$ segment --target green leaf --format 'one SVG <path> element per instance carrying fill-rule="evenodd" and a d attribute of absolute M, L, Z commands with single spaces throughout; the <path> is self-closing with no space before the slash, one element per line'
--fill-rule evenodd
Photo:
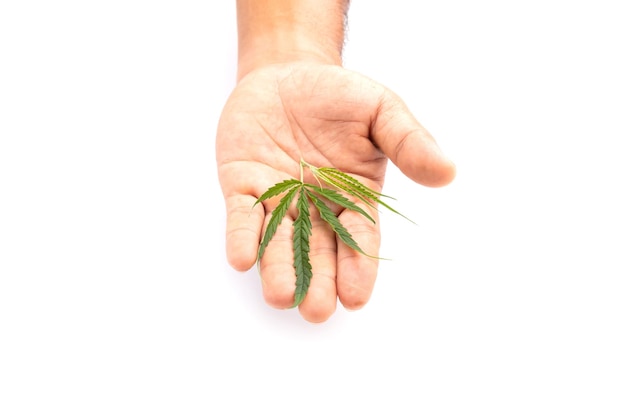
<path fill-rule="evenodd" d="M 298 197 L 296 204 L 298 214 L 293 223 L 294 230 L 293 237 L 293 262 L 296 278 L 296 285 L 293 308 L 300 305 L 305 299 L 311 283 L 313 272 L 310 260 L 310 238 L 313 231 L 309 206 L 311 201 L 319 213 L 321 219 L 327 223 L 342 242 L 352 249 L 366 256 L 374 257 L 365 253 L 325 202 L 331 202 L 349 210 L 355 211 L 374 223 L 373 217 L 347 197 L 355 197 L 370 207 L 376 209 L 379 204 L 410 221 L 412 221 L 385 203 L 381 198 L 391 198 L 366 186 L 355 178 L 337 169 L 328 167 L 318 168 L 301 160 L 300 167 L 300 180 L 292 179 L 285 180 L 272 186 L 255 201 L 254 205 L 284 193 L 278 204 L 273 210 L 262 240 L 259 246 L 257 261 L 260 261 L 267 247 L 285 216 L 297 193 Z M 309 168 L 318 181 L 320 186 L 303 182 L 303 168 Z M 328 185 L 332 188 L 325 188 L 323 184 Z"/>
<path fill-rule="evenodd" d="M 363 251 L 347 230 L 341 223 L 332 210 L 318 197 L 311 193 L 307 193 L 309 197 L 318 210 L 322 219 L 331 226 L 331 227 L 340 239 L 348 246 L 354 250 L 366 256 L 370 256 Z"/>
<path fill-rule="evenodd" d="M 308 204 L 307 194 L 303 186 L 301 187 L 299 197 L 297 203 L 298 215 L 293 224 L 294 228 L 293 242 L 294 256 L 294 265 L 296 277 L 296 287 L 293 307 L 298 306 L 304 299 L 308 291 L 312 275 L 312 268 L 309 259 L 310 246 L 309 241 L 312 230 L 312 225 L 310 221 L 310 214 Z"/>
<path fill-rule="evenodd" d="M 294 187 L 303 183 L 299 180 L 293 179 L 289 179 L 279 183 L 278 183 L 271 187 L 260 196 L 254 203 L 253 207 L 259 203 L 263 201 L 287 191 L 293 187 Z"/>
<path fill-rule="evenodd" d="M 334 203 L 335 203 L 347 209 L 358 212 L 369 220 L 373 223 L 376 221 L 366 212 L 361 208 L 338 192 L 334 190 L 320 187 L 308 184 L 305 184 L 308 188 L 314 191 L 319 195 Z"/>
<path fill-rule="evenodd" d="M 393 197 L 383 194 L 368 187 L 354 177 L 350 176 L 350 175 L 335 168 L 327 167 L 322 167 L 317 170 L 321 174 L 332 177 L 345 183 L 355 190 L 362 190 L 364 194 L 368 195 L 372 195 L 380 197 L 384 197 L 394 199 Z"/>
<path fill-rule="evenodd" d="M 316 170 L 319 175 L 319 178 L 331 185 L 336 187 L 353 196 L 359 199 L 369 206 L 375 208 L 373 201 L 383 206 L 394 213 L 400 215 L 410 222 L 415 224 L 413 221 L 392 207 L 381 199 L 381 197 L 393 198 L 380 193 L 368 187 L 353 177 L 345 173 L 334 168 L 323 167 Z"/>
<path fill-rule="evenodd" d="M 289 190 L 289 192 L 282 197 L 279 203 L 272 212 L 272 214 L 258 251 L 257 261 L 261 259 L 267 246 L 272 238 L 285 215 L 297 191 L 302 187 L 295 186 Z M 270 191 L 268 190 L 264 195 Z"/>
<path fill-rule="evenodd" d="M 319 174 L 319 178 L 326 183 L 339 189 L 350 195 L 351 195 L 359 199 L 372 208 L 377 208 L 373 203 L 379 201 L 379 195 L 374 192 L 367 187 L 361 184 L 361 186 L 353 184 L 353 183 L 342 178 L 332 175 L 326 175 L 329 173 L 321 171 Z"/>

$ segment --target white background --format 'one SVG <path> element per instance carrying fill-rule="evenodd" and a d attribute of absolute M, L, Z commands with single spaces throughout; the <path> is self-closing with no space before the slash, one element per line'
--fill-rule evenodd
<path fill-rule="evenodd" d="M 93 2 L 2 1 L 0 13 L 0 416 L 230 416 L 239 415 L 531 416 L 626 416 L 626 228 L 625 215 L 626 27 L 620 1 L 375 1 L 352 2 L 344 65 L 376 79 L 399 93 L 459 168 L 456 181 L 443 189 L 427 189 L 409 182 L 391 166 L 384 191 L 399 198 L 396 207 L 420 224 L 416 227 L 383 212 L 383 261 L 374 295 L 364 310 L 348 313 L 341 308 L 323 325 L 308 324 L 294 310 L 278 311 L 264 305 L 256 270 L 238 274 L 226 264 L 223 246 L 225 216 L 214 163 L 214 136 L 221 107 L 235 82 L 236 36 L 234 1 L 122 1 Z"/>

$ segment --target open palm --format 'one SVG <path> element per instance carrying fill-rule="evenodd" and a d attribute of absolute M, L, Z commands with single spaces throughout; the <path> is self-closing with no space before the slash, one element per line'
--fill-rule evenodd
<path fill-rule="evenodd" d="M 237 270 L 247 270 L 254 265 L 262 233 L 279 198 L 274 198 L 252 208 L 257 198 L 271 186 L 288 178 L 300 178 L 301 159 L 315 166 L 334 167 L 354 176 L 371 188 L 378 191 L 382 189 L 388 157 L 410 178 L 424 185 L 433 186 L 446 185 L 454 176 L 454 166 L 441 152 L 427 131 L 423 129 L 396 95 L 381 85 L 363 76 L 337 66 L 308 63 L 269 66 L 252 72 L 240 81 L 224 107 L 218 127 L 216 147 L 218 173 L 226 204 L 227 214 L 226 246 L 229 263 Z M 331 228 L 311 209 L 312 233 L 310 243 L 310 258 L 313 274 L 307 296 L 299 307 L 302 317 L 313 322 L 325 321 L 335 310 L 338 298 L 346 309 L 358 309 L 366 303 L 372 292 L 378 267 L 376 258 L 362 255 L 337 240 Z M 259 265 L 266 303 L 277 308 L 287 308 L 293 304 L 296 279 L 293 264 L 292 222 L 297 213 L 294 209 L 289 211 L 266 250 Z M 366 253 L 376 256 L 380 245 L 380 231 L 378 226 L 359 214 L 335 207 L 339 219 Z M 378 218 L 375 210 L 361 205 L 374 219 Z"/>

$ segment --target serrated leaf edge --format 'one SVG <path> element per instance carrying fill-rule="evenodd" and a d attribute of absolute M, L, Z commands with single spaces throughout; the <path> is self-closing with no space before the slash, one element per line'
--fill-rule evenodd
<path fill-rule="evenodd" d="M 365 217 L 373 223 L 376 223 L 374 219 L 364 210 L 353 202 L 348 199 L 335 190 L 326 188 L 318 187 L 311 184 L 305 184 L 306 187 L 313 191 L 317 194 L 325 198 L 330 201 L 335 203 L 349 210 L 357 212 Z"/>
<path fill-rule="evenodd" d="M 258 249 L 257 260 L 261 259 L 267 246 L 273 237 L 286 214 L 289 207 L 296 193 L 300 187 L 296 186 L 290 189 L 280 200 L 278 205 L 273 210 L 264 235 Z"/>
<path fill-rule="evenodd" d="M 312 268 L 309 257 L 310 249 L 309 241 L 312 231 L 312 225 L 310 220 L 309 203 L 305 187 L 301 187 L 297 203 L 298 215 L 293 224 L 294 231 L 293 238 L 294 260 L 294 266 L 296 278 L 296 286 L 292 308 L 297 307 L 305 298 L 309 288 L 312 276 Z"/>

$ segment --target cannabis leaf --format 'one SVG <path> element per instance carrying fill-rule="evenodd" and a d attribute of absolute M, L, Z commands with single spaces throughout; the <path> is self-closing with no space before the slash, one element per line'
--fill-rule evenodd
<path fill-rule="evenodd" d="M 414 222 L 394 209 L 382 200 L 381 197 L 394 198 L 383 194 L 382 194 L 366 186 L 353 177 L 335 168 L 325 167 L 319 168 L 309 167 L 316 176 L 329 184 L 341 189 L 362 201 L 370 207 L 375 208 L 373 202 L 380 204 L 389 210 L 397 214 L 414 223 Z"/>
<path fill-rule="evenodd" d="M 362 254 L 369 256 L 359 247 L 345 227 L 341 224 L 339 220 L 328 206 L 320 199 L 311 193 L 310 197 L 320 213 L 320 217 L 329 224 L 338 236 L 346 245 Z"/>
<path fill-rule="evenodd" d="M 350 210 L 356 211 L 364 216 L 369 220 L 374 223 L 375 223 L 374 219 L 365 211 L 358 206 L 354 203 L 342 195 L 338 192 L 332 189 L 326 189 L 309 184 L 307 186 L 321 196 L 332 202 Z"/>
<path fill-rule="evenodd" d="M 268 245 L 297 195 L 296 207 L 298 214 L 293 223 L 294 231 L 293 235 L 294 267 L 296 278 L 296 287 L 293 307 L 298 306 L 305 298 L 309 288 L 313 273 L 309 258 L 311 229 L 309 202 L 318 210 L 321 219 L 329 225 L 342 242 L 352 249 L 366 256 L 371 256 L 364 252 L 346 228 L 325 201 L 338 205 L 344 208 L 359 213 L 375 224 L 375 221 L 368 213 L 345 196 L 351 196 L 361 201 L 368 206 L 376 209 L 376 203 L 380 205 L 412 222 L 412 221 L 385 203 L 381 198 L 391 198 L 366 186 L 355 178 L 335 168 L 327 167 L 318 168 L 309 164 L 301 160 L 301 180 L 289 179 L 273 185 L 255 201 L 254 205 L 283 194 L 273 211 L 260 244 L 257 257 L 257 262 L 261 260 Z M 308 168 L 320 182 L 319 186 L 303 182 L 303 168 Z M 334 188 L 324 188 L 320 183 L 324 183 Z"/>
<path fill-rule="evenodd" d="M 312 229 L 306 189 L 300 186 L 300 193 L 297 204 L 298 216 L 293 224 L 294 228 L 293 242 L 294 254 L 294 264 L 296 276 L 296 285 L 294 306 L 299 305 L 304 299 L 308 290 L 312 276 L 312 268 L 309 259 L 309 250 L 310 252 L 309 240 Z"/>
<path fill-rule="evenodd" d="M 255 205 L 282 192 L 289 190 L 289 192 L 282 198 L 277 206 L 273 211 L 264 236 L 259 248 L 258 255 L 258 260 L 262 257 L 269 242 L 272 238 L 286 213 L 291 202 L 301 183 L 301 181 L 293 180 L 287 180 L 282 183 L 277 184 L 266 191 L 255 203 Z"/>

